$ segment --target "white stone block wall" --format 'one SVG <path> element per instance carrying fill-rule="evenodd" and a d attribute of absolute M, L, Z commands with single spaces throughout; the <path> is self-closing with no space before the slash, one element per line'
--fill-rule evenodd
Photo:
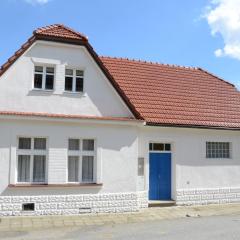
<path fill-rule="evenodd" d="M 0 197 L 0 216 L 8 216 L 31 215 L 68 215 L 88 213 L 106 213 L 129 212 L 133 212 L 138 211 L 142 208 L 147 207 L 147 192 L 134 192 L 132 193 L 122 193 L 100 194 L 93 194 L 71 195 L 51 195 L 29 196 L 4 196 Z M 35 203 L 35 211 L 23 211 L 21 205 L 25 203 Z"/>
<path fill-rule="evenodd" d="M 217 188 L 197 189 L 181 189 L 177 190 L 176 200 L 176 204 L 179 205 L 196 205 L 217 204 L 235 203 L 239 202 L 240 204 L 240 187 L 238 187 L 233 188 Z"/>

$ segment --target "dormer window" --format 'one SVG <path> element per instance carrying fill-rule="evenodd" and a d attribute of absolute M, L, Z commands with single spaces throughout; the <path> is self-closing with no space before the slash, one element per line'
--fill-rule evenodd
<path fill-rule="evenodd" d="M 54 86 L 54 67 L 44 66 L 35 66 L 34 71 L 34 89 L 52 90 L 53 90 Z"/>
<path fill-rule="evenodd" d="M 65 91 L 76 92 L 83 92 L 84 73 L 82 70 L 70 69 L 65 69 Z"/>

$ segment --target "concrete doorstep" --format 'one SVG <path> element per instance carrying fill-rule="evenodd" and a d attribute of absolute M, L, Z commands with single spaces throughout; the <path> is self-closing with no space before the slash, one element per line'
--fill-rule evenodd
<path fill-rule="evenodd" d="M 216 205 L 194 206 L 181 206 L 163 207 L 165 208 L 157 207 L 144 209 L 139 212 L 131 213 L 100 214 L 91 214 L 64 216 L 25 216 L 3 217 L 0 218 L 0 231 L 21 231 L 34 229 L 49 228 L 81 226 L 94 225 L 103 225 L 110 224 L 112 225 L 126 223 L 133 223 L 149 221 L 172 219 L 182 218 L 187 217 L 201 217 L 208 216 L 227 215 L 240 214 L 240 204 L 228 204 L 224 205 Z"/>

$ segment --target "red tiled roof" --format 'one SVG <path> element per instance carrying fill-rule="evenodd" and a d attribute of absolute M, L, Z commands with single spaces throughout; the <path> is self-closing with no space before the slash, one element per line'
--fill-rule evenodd
<path fill-rule="evenodd" d="M 77 32 L 74 30 L 61 24 L 54 24 L 48 26 L 39 28 L 34 31 L 34 35 L 39 35 L 53 37 L 65 38 L 69 39 L 82 40 L 87 41 L 87 37 L 81 33 Z"/>
<path fill-rule="evenodd" d="M 120 87 L 125 93 L 136 109 L 147 122 L 149 125 L 168 125 L 191 126 L 225 128 L 240 128 L 240 94 L 236 88 L 231 84 L 199 68 L 191 68 L 132 60 L 119 58 L 101 57 L 102 61 Z"/>
<path fill-rule="evenodd" d="M 92 47 L 89 43 L 87 38 L 82 34 L 71 29 L 61 24 L 52 25 L 36 29 L 33 33 L 33 37 L 29 38 L 27 42 L 23 44 L 19 50 L 15 52 L 13 56 L 8 59 L 7 62 L 2 65 L 0 69 L 0 78 L 8 68 L 37 40 L 50 41 L 80 45 L 85 46 L 88 51 L 97 64 L 108 79 L 117 92 L 133 114 L 137 119 L 142 119 L 139 113 L 138 113 L 125 94 L 117 85 L 117 84 L 103 64 L 98 56 Z"/>
<path fill-rule="evenodd" d="M 199 68 L 190 68 L 131 60 L 119 58 L 99 57 L 88 42 L 87 37 L 61 24 L 55 24 L 45 27 L 39 28 L 33 32 L 33 36 L 0 68 L 0 77 L 36 40 L 53 41 L 81 45 L 85 46 L 93 58 L 137 119 L 144 119 L 150 125 L 180 126 L 214 128 L 240 129 L 240 94 L 233 85 Z M 61 114 L 57 116 L 62 118 L 69 117 Z M 23 113 L 17 113 L 11 112 L 12 115 L 20 115 Z M 38 115 L 38 113 L 28 113 L 31 115 Z"/>

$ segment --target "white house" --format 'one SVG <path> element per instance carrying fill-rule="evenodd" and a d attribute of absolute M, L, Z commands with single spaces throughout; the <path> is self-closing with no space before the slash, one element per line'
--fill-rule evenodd
<path fill-rule="evenodd" d="M 174 200 L 178 204 L 199 204 L 240 202 L 240 94 L 233 85 L 199 68 L 190 68 L 118 58 L 99 57 L 95 52 L 84 35 L 62 25 L 57 24 L 37 29 L 32 37 L 0 68 L 0 215 L 19 215 L 74 214 L 94 212 L 112 212 L 135 211 L 148 206 L 148 200 Z"/>

